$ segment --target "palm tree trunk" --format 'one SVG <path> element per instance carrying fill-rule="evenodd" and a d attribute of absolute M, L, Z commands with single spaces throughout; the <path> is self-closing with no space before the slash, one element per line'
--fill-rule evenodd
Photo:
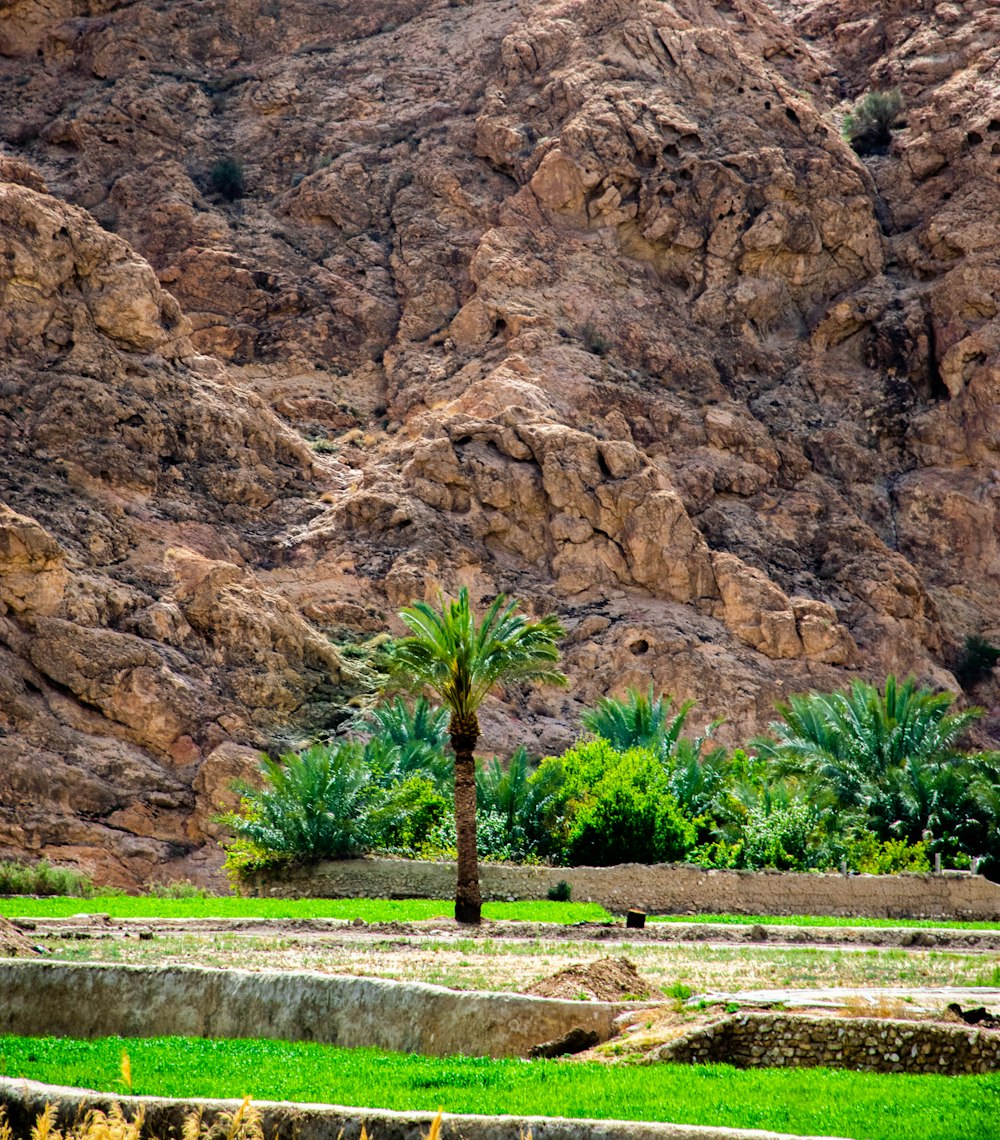
<path fill-rule="evenodd" d="M 453 734 L 451 740 L 455 755 L 455 816 L 457 843 L 457 876 L 455 918 L 460 923 L 479 924 L 481 919 L 481 901 L 477 853 L 476 788 L 474 750 L 478 735 L 463 735 Z"/>

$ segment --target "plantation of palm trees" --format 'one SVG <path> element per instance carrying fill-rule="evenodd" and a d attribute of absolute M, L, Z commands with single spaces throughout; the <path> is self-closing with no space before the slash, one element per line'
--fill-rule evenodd
<path fill-rule="evenodd" d="M 465 590 L 436 608 L 420 601 L 400 612 L 410 633 L 388 645 L 384 660 L 386 686 L 397 690 L 354 722 L 351 733 L 262 763 L 262 787 L 244 786 L 241 808 L 223 817 L 232 834 L 227 861 L 233 876 L 284 863 L 350 857 L 375 850 L 410 857 L 457 858 L 456 918 L 466 923 L 480 921 L 479 859 L 597 866 L 628 862 L 688 862 L 711 868 L 886 872 L 929 870 L 938 855 L 946 866 L 1000 868 L 1000 755 L 971 750 L 966 737 L 982 710 L 956 707 L 956 697 L 889 675 L 881 687 L 856 679 L 844 692 L 799 694 L 778 705 L 767 734 L 732 750 L 712 741 L 716 723 L 698 737 L 685 730 L 691 702 L 675 705 L 669 695 L 630 690 L 582 713 L 578 740 L 559 756 L 534 757 L 522 748 L 510 756 L 474 756 L 481 737 L 477 712 L 487 695 L 513 682 L 565 683 L 557 667 L 561 625 L 552 614 L 532 623 L 517 611 L 517 603 L 500 595 L 478 620 Z"/>

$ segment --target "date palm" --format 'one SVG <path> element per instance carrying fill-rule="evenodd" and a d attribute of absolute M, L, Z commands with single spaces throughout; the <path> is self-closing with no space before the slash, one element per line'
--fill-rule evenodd
<path fill-rule="evenodd" d="M 935 838 L 958 829 L 969 812 L 975 785 L 972 766 L 977 757 L 960 749 L 962 738 L 984 711 L 978 707 L 953 712 L 954 695 L 919 687 L 913 676 L 901 681 L 889 674 L 883 690 L 857 679 L 846 692 L 800 694 L 776 706 L 783 719 L 768 726 L 776 741 L 756 741 L 759 755 L 777 762 L 778 773 L 816 777 L 831 791 L 835 809 L 857 814 L 883 839 L 902 837 L 914 843 L 929 831 Z"/>
<path fill-rule="evenodd" d="M 628 688 L 625 698 L 605 697 L 600 699 L 596 708 L 584 712 L 580 718 L 584 727 L 595 735 L 607 739 L 617 751 L 626 751 L 633 748 L 653 748 L 664 758 L 671 756 L 678 742 L 687 717 L 694 705 L 694 701 L 684 701 L 674 716 L 670 716 L 673 697 L 667 693 L 655 698 L 652 682 L 646 694 L 634 688 Z"/>
<path fill-rule="evenodd" d="M 450 712 L 449 733 L 455 757 L 455 815 L 458 863 L 455 918 L 458 922 L 479 923 L 481 910 L 476 837 L 476 781 L 474 751 L 481 732 L 477 712 L 484 698 L 496 687 L 506 683 L 530 680 L 565 685 L 566 677 L 553 667 L 558 659 L 557 641 L 565 632 L 554 614 L 533 623 L 517 613 L 518 604 L 501 594 L 491 603 L 479 624 L 471 608 L 467 589 L 463 587 L 454 601 L 442 598 L 439 610 L 419 600 L 398 613 L 412 633 L 389 646 L 388 659 L 395 674 L 432 691 Z"/>

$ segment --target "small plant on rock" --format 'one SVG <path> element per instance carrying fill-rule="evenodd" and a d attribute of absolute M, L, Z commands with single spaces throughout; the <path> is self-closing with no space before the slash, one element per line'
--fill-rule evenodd
<path fill-rule="evenodd" d="M 1000 649 L 979 635 L 970 635 L 966 640 L 955 667 L 955 675 L 963 689 L 967 691 L 990 676 L 1000 659 Z"/>
<path fill-rule="evenodd" d="M 870 91 L 857 103 L 853 111 L 848 113 L 844 121 L 844 133 L 854 150 L 860 155 L 885 154 L 891 141 L 891 133 L 903 108 L 903 98 L 898 88 L 886 91 Z"/>
<path fill-rule="evenodd" d="M 242 163 L 234 157 L 226 156 L 215 162 L 210 171 L 209 178 L 211 191 L 220 195 L 228 201 L 233 201 L 243 197 L 245 190 L 245 177 Z"/>

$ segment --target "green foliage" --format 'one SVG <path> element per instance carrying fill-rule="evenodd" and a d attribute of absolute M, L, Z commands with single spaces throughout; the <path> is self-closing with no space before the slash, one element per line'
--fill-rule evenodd
<path fill-rule="evenodd" d="M 903 871 L 928 872 L 931 866 L 926 843 L 909 844 L 901 839 L 880 841 L 872 832 L 865 830 L 852 836 L 846 846 L 845 858 L 850 869 L 866 874 L 889 874 Z"/>
<path fill-rule="evenodd" d="M 384 851 L 418 857 L 431 857 L 446 853 L 443 844 L 435 844 L 432 839 L 450 819 L 453 808 L 450 798 L 442 792 L 436 781 L 425 775 L 413 775 L 390 787 L 383 803 L 372 811 L 369 823 L 369 832 L 373 845 Z"/>
<path fill-rule="evenodd" d="M 736 865 L 751 869 L 773 868 L 780 870 L 801 870 L 816 866 L 820 859 L 814 840 L 819 821 L 819 812 L 799 799 L 769 812 L 758 809 L 751 809 L 744 824 L 742 847 Z"/>
<path fill-rule="evenodd" d="M 610 1065 L 605 1062 L 525 1061 L 516 1058 L 434 1057 L 275 1040 L 174 1038 L 120 1039 L 28 1038 L 0 1037 L 6 1073 L 13 1078 L 120 1091 L 122 1047 L 129 1053 L 136 1093 L 185 1098 L 250 1096 L 261 1099 L 338 1103 L 413 1112 L 486 1113 L 645 1121 L 760 1129 L 787 1134 L 852 1136 L 880 1140 L 995 1140 L 1000 1074 L 941 1077 L 790 1068 L 738 1070 L 724 1065 Z"/>
<path fill-rule="evenodd" d="M 979 635 L 970 635 L 965 640 L 963 648 L 955 667 L 955 675 L 963 689 L 967 691 L 989 677 L 1000 659 L 1000 649 Z"/>
<path fill-rule="evenodd" d="M 891 132 L 903 108 L 903 98 L 898 88 L 886 91 L 871 91 L 861 98 L 844 120 L 844 134 L 859 153 L 875 153 L 888 147 L 891 140 Z"/>
<path fill-rule="evenodd" d="M 559 657 L 557 641 L 565 632 L 554 614 L 532 623 L 516 612 L 519 604 L 500 593 L 488 608 L 480 623 L 476 623 L 467 588 L 461 587 L 457 600 L 441 601 L 440 612 L 421 600 L 399 612 L 412 634 L 398 640 L 387 649 L 387 661 L 396 677 L 430 689 L 437 695 L 460 727 L 474 717 L 483 699 L 498 685 L 529 680 L 566 685 L 565 675 L 553 668 Z"/>
<path fill-rule="evenodd" d="M 243 197 L 245 190 L 245 177 L 242 164 L 239 159 L 230 156 L 226 156 L 216 161 L 211 168 L 209 175 L 210 189 L 230 202 Z"/>
<path fill-rule="evenodd" d="M 854 827 L 868 828 L 881 840 L 902 839 L 911 845 L 926 841 L 931 851 L 948 855 L 958 851 L 985 853 L 996 845 L 997 802 L 995 792 L 995 763 L 984 755 L 964 753 L 958 745 L 983 710 L 976 708 L 952 712 L 953 695 L 919 688 L 912 677 L 901 683 L 890 674 L 882 691 L 863 681 L 855 681 L 848 692 L 804 694 L 776 706 L 784 719 L 769 726 L 775 740 L 757 742 L 760 755 L 773 763 L 775 773 L 813 781 L 839 816 L 842 831 Z"/>
<path fill-rule="evenodd" d="M 556 884 L 547 891 L 547 897 L 550 901 L 561 902 L 566 902 L 570 901 L 572 892 L 571 884 L 564 880 L 559 880 Z"/>
<path fill-rule="evenodd" d="M 559 815 L 563 786 L 563 772 L 551 766 L 545 767 L 533 765 L 524 747 L 515 750 L 506 766 L 496 757 L 480 765 L 477 771 L 477 800 L 481 818 L 491 816 L 498 822 L 505 855 L 487 845 L 484 857 L 503 858 L 532 861 L 555 854 L 557 847 L 552 825 Z M 480 838 L 480 850 L 485 845 Z"/>
<path fill-rule="evenodd" d="M 316 744 L 298 754 L 285 754 L 278 759 L 262 758 L 263 787 L 259 789 L 246 784 L 237 786 L 243 798 L 240 809 L 219 817 L 237 839 L 250 843 L 239 848 L 237 858 L 244 861 L 246 854 L 263 852 L 267 861 L 297 860 L 310 861 L 326 858 L 348 858 L 362 854 L 372 846 L 372 808 L 384 806 L 385 797 L 364 761 L 361 747 L 350 742 L 331 745 Z"/>
<path fill-rule="evenodd" d="M 646 747 L 619 752 L 604 738 L 579 744 L 560 758 L 565 783 L 560 795 L 568 809 L 565 856 L 572 864 L 607 865 L 623 862 L 670 862 L 684 859 L 696 844 L 696 830 L 693 821 L 685 815 L 669 790 L 667 773 L 657 753 Z"/>
<path fill-rule="evenodd" d="M 355 725 L 369 735 L 364 751 L 365 761 L 383 784 L 418 772 L 429 775 L 442 790 L 451 782 L 453 761 L 448 751 L 447 710 L 433 705 L 421 695 L 411 706 L 400 697 L 377 705 Z"/>
<path fill-rule="evenodd" d="M 57 867 L 43 859 L 33 864 L 15 860 L 9 861 L 0 861 L 0 895 L 74 896 L 88 898 L 96 892 L 93 882 L 88 876 L 69 868 Z"/>
<path fill-rule="evenodd" d="M 630 688 L 624 698 L 607 697 L 600 700 L 596 709 L 585 711 L 580 718 L 584 727 L 595 735 L 606 740 L 620 752 L 634 748 L 654 748 L 669 756 L 679 738 L 687 716 L 694 702 L 685 702 L 674 716 L 670 718 L 671 695 L 663 694 L 656 699 L 652 682 L 646 694 Z"/>

